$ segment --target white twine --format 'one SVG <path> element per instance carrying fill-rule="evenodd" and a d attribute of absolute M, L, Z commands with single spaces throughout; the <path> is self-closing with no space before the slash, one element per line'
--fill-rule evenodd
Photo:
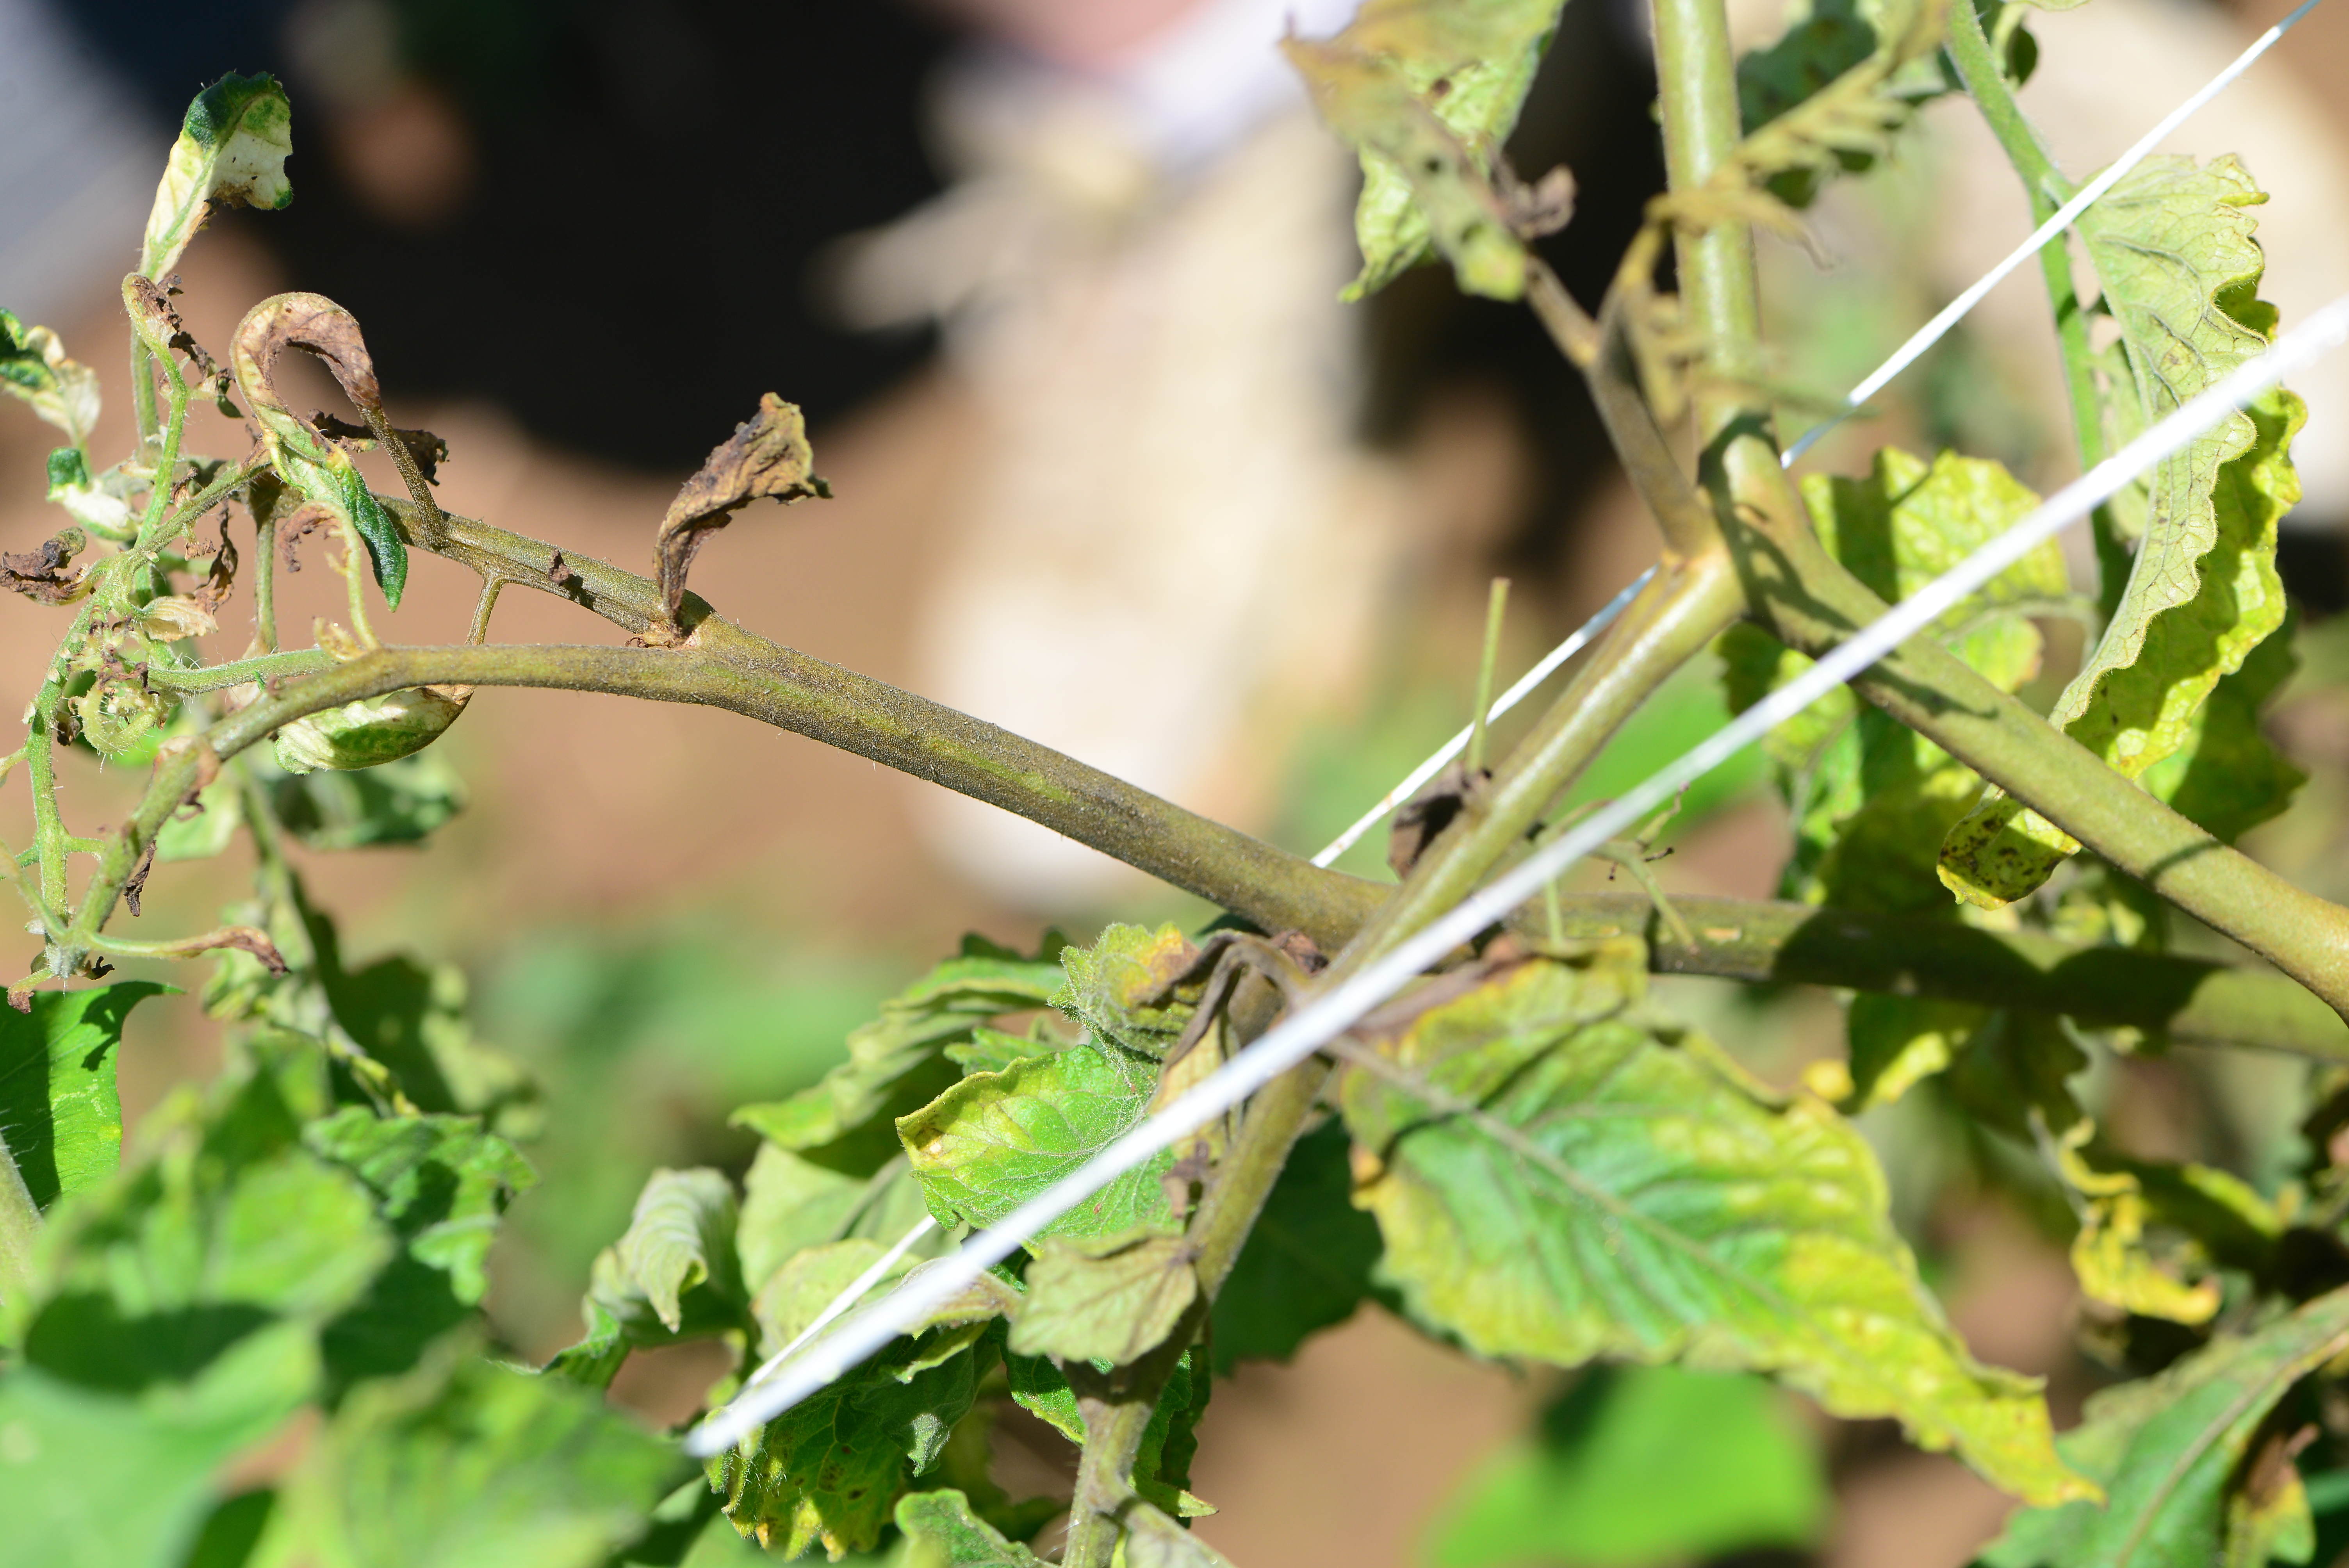
<path fill-rule="evenodd" d="M 1605 630 L 1654 575 L 1657 568 L 1650 567 L 1549 653 L 1491 705 L 1485 718 L 1488 723 L 1508 712 L 1601 632 Z M 1462 729 L 1403 779 L 1373 807 L 1311 859 L 1314 866 L 1328 867 L 1402 802 L 1407 799 L 1465 748 L 1473 733 L 1473 724 Z"/>
<path fill-rule="evenodd" d="M 1123 1135 L 1086 1163 L 923 1271 L 850 1323 L 812 1344 L 767 1382 L 747 1388 L 686 1438 L 687 1451 L 704 1459 L 721 1452 L 916 1326 L 1062 1214 L 1234 1107 L 1349 1029 L 1433 964 L 1499 921 L 1584 856 L 1636 824 L 1685 786 L 1857 676 L 2063 528 L 2084 517 L 2143 470 L 2184 447 L 2231 411 L 2349 339 L 2349 295 L 2343 296 L 2085 475 L 1692 749 L 1522 861 L 1355 975 L 1283 1019 L 1225 1066 Z"/>
<path fill-rule="evenodd" d="M 1797 438 L 1782 455 L 1782 467 L 1789 467 L 1942 337 L 1994 287 L 2032 257 L 2142 161 L 2179 126 L 2229 86 L 2322 1 L 2303 0 L 2298 7 L 2259 36 L 2246 50 L 2194 95 L 2182 102 L 2039 226 L 2026 240 L 1930 321 L 1847 394 L 1840 409 Z"/>

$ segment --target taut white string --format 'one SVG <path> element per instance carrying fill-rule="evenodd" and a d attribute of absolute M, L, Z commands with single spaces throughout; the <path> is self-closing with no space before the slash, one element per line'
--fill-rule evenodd
<path fill-rule="evenodd" d="M 1656 568 L 1650 567 L 1495 700 L 1486 716 L 1487 723 L 1507 713 L 1610 624 L 1655 574 Z M 1410 773 L 1367 812 L 1311 859 L 1315 866 L 1328 867 L 1402 802 L 1407 799 L 1467 746 L 1474 726 L 1464 727 Z"/>
<path fill-rule="evenodd" d="M 2270 28 L 2204 87 L 2176 108 L 2037 228 L 2025 241 L 1938 314 L 1847 395 L 1841 408 L 1798 438 L 1783 454 L 1781 466 L 1790 466 L 1942 337 L 1992 289 L 2046 244 L 2144 160 L 2181 124 L 2229 86 L 2322 0 L 2303 0 L 2298 7 Z"/>
<path fill-rule="evenodd" d="M 744 1390 L 686 1438 L 687 1451 L 705 1459 L 729 1448 L 915 1326 L 1063 1213 L 1235 1106 L 1341 1034 L 1451 950 L 1498 922 L 1582 857 L 1633 826 L 1682 788 L 1869 666 L 2064 526 L 2078 521 L 2144 469 L 2187 445 L 2232 409 L 2349 340 L 2349 297 L 2344 295 L 2087 472 L 2004 533 L 1992 539 L 1676 760 L 1591 815 L 1374 962 L 1285 1018 L 1229 1062 L 1062 1178 L 827 1336 L 809 1346 L 766 1383 Z"/>

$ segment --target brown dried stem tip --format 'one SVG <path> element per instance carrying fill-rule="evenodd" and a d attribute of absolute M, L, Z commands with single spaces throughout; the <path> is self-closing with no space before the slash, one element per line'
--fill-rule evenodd
<path fill-rule="evenodd" d="M 688 573 L 693 558 L 708 534 L 726 525 L 733 510 L 763 496 L 791 503 L 812 496 L 830 499 L 830 487 L 812 471 L 812 457 L 801 409 L 771 393 L 762 396 L 757 416 L 738 427 L 681 489 L 659 527 L 656 547 L 656 566 L 665 624 L 649 629 L 647 642 L 675 641 Z"/>

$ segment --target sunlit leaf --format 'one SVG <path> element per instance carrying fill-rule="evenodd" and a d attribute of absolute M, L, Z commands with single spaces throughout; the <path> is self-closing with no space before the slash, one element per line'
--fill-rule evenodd
<path fill-rule="evenodd" d="M 1500 1568 L 1539 1560 L 1613 1568 L 1702 1560 L 1762 1548 L 1800 1548 L 1815 1543 L 1828 1516 L 1830 1498 L 1817 1446 L 1799 1429 L 1782 1395 L 1753 1377 L 1689 1372 L 1671 1367 L 1594 1367 L 1542 1413 L 1537 1432 L 1485 1462 L 1444 1509 L 1431 1558 L 1439 1568 Z"/>
<path fill-rule="evenodd" d="M 1196 1427 L 1211 1394 L 1211 1380 L 1197 1366 L 1197 1350 L 1185 1354 L 1167 1383 L 1137 1451 L 1132 1479 L 1137 1491 L 1154 1505 L 1178 1517 L 1198 1517 L 1215 1512 L 1214 1507 L 1188 1491 L 1190 1464 L 1196 1449 Z M 1015 1402 L 1057 1429 L 1071 1444 L 1083 1445 L 1086 1429 L 1077 1398 L 1063 1373 L 1046 1357 L 1007 1353 L 1004 1358 L 1009 1385 Z"/>
<path fill-rule="evenodd" d="M 1167 923 L 1154 930 L 1130 924 L 1110 924 L 1091 948 L 1065 947 L 1059 955 L 1068 981 L 1050 996 L 1051 1004 L 1084 1026 L 1094 1038 L 1147 1057 L 1163 1057 L 1188 1022 L 1193 1008 L 1166 991 L 1197 959 L 1197 951 L 1176 925 Z"/>
<path fill-rule="evenodd" d="M 2297 397 L 2275 388 L 2159 466 L 2151 480 L 2149 510 L 2127 585 L 2096 647 L 2057 702 L 2049 718 L 2124 775 L 2137 779 L 2190 743 L 2197 714 L 2220 681 L 2282 624 L 2286 604 L 2274 563 L 2277 522 L 2301 493 L 2287 449 L 2306 412 Z M 2113 396 L 2136 398 L 2147 421 L 2164 417 L 2266 348 L 2275 328 L 2275 311 L 2254 296 L 2264 265 L 2248 209 L 2267 199 L 2231 154 L 2201 166 L 2180 155 L 2150 158 L 2082 216 L 2081 232 L 2127 349 L 2128 377 Z M 1941 877 L 1963 899 L 1991 908 L 2032 892 L 2079 844 L 2035 812 L 1995 790 L 1950 836 L 1942 854 Z M 2281 801 L 2234 807 L 2273 814 Z"/>
<path fill-rule="evenodd" d="M 1023 1356 L 1045 1355 L 1058 1361 L 1105 1362 L 1120 1366 L 1135 1361 L 1170 1337 L 1197 1299 L 1199 1288 L 1188 1244 L 1180 1237 L 1147 1233 L 1079 1240 L 1056 1239 L 1044 1243 L 1026 1272 L 1027 1295 L 1010 1329 L 1009 1349 Z"/>
<path fill-rule="evenodd" d="M 2045 1501 L 2083 1494 L 2085 1487 L 2057 1462 L 2036 1382 L 1974 1363 L 1946 1323 L 1887 1217 L 1883 1179 L 1864 1140 L 1826 1105 L 1805 1096 L 1781 1102 L 1747 1079 L 1708 1043 L 1644 1009 L 1640 955 L 1629 951 L 1581 965 L 1528 961 L 1423 1016 L 1382 1049 L 1394 1064 L 1477 1114 L 1452 1115 L 1409 1088 L 1361 1068 L 1348 1071 L 1341 1098 L 1350 1130 L 1381 1163 L 1358 1199 L 1378 1216 L 1387 1249 L 1381 1267 L 1416 1315 L 1455 1334 L 1478 1353 L 1578 1365 L 1599 1357 L 1768 1371 L 1843 1417 L 1897 1416 L 1920 1447 L 1951 1449 L 2002 1488 Z"/>
<path fill-rule="evenodd" d="M 897 1503 L 894 1520 L 914 1547 L 914 1563 L 923 1568 L 1035 1568 L 1041 1561 L 1024 1545 L 1009 1540 L 975 1515 L 964 1494 L 952 1489 L 908 1493 Z"/>
<path fill-rule="evenodd" d="M 1364 267 L 1346 294 L 1358 299 L 1376 291 L 1425 257 L 1439 242 L 1458 269 L 1463 289 L 1513 299 L 1523 288 L 1523 252 L 1502 214 L 1488 205 L 1494 158 L 1514 128 L 1561 8 L 1561 0 L 1368 0 L 1348 28 L 1329 42 L 1289 41 L 1288 49 L 1328 121 L 1360 154 L 1365 178 L 1355 221 Z"/>
<path fill-rule="evenodd" d="M 155 196 L 143 238 L 139 272 L 160 282 L 173 269 L 190 240 L 205 222 L 215 204 L 241 204 L 265 210 L 284 209 L 294 196 L 283 165 L 292 150 L 290 106 L 282 87 L 266 73 L 247 77 L 230 72 L 198 94 L 190 105 Z"/>
<path fill-rule="evenodd" d="M 60 1196 L 93 1186 L 116 1169 L 120 1158 L 122 1116 L 116 1087 L 117 1055 L 129 1014 L 140 1001 L 171 989 L 150 981 L 120 981 L 67 992 L 36 991 L 27 1014 L 5 1008 L 0 1017 L 0 1134 L 35 1204 L 46 1209 Z"/>
<path fill-rule="evenodd" d="M 66 433 L 78 449 L 87 441 L 97 422 L 100 406 L 100 387 L 96 371 L 67 356 L 58 335 L 47 326 L 26 326 L 12 314 L 0 309 L 0 387 L 26 402 L 36 415 Z M 88 469 L 85 462 L 81 473 L 82 490 L 87 490 Z"/>
<path fill-rule="evenodd" d="M 2271 1410 L 2299 1379 L 2349 1347 L 2349 1292 L 2334 1291 L 2249 1335 L 2222 1335 L 2157 1377 L 2121 1386 L 2090 1398 L 2085 1423 L 2059 1441 L 2067 1462 L 2107 1489 L 2109 1503 L 2081 1501 L 2023 1511 L 1981 1560 L 1983 1568 L 2206 1568 L 2226 1559 L 2230 1499 L 2251 1443 Z M 2246 1517 L 2243 1525 L 2267 1532 L 2268 1522 Z"/>

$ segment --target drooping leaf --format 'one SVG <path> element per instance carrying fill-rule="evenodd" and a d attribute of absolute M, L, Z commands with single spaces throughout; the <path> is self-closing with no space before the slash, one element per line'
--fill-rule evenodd
<path fill-rule="evenodd" d="M 672 502 L 657 531 L 655 556 L 665 615 L 673 630 L 679 614 L 691 562 L 709 535 L 726 525 L 734 511 L 757 498 L 772 498 L 788 504 L 813 497 L 829 498 L 829 486 L 812 472 L 812 456 L 801 410 L 771 392 L 762 396 L 757 413 L 712 452 L 700 469 L 689 478 Z"/>
<path fill-rule="evenodd" d="M 1188 1491 L 1190 1464 L 1196 1449 L 1196 1425 L 1209 1400 L 1212 1381 L 1197 1363 L 1196 1348 L 1185 1354 L 1170 1377 L 1137 1450 L 1131 1479 L 1139 1495 L 1175 1517 L 1198 1517 L 1215 1512 L 1215 1508 Z M 1086 1429 L 1077 1396 L 1061 1369 L 1047 1358 L 1007 1352 L 1004 1357 L 1008 1384 L 1015 1402 L 1055 1429 L 1072 1444 L 1082 1446 Z"/>
<path fill-rule="evenodd" d="M 1376 1222 L 1350 1203 L 1350 1140 L 1341 1121 L 1332 1119 L 1299 1139 L 1211 1309 L 1210 1343 L 1215 1371 L 1225 1375 L 1244 1359 L 1288 1360 L 1309 1335 L 1347 1319 L 1370 1292 L 1372 1268 L 1381 1249 Z"/>
<path fill-rule="evenodd" d="M 1027 1296 L 1010 1329 L 1009 1349 L 1023 1356 L 1049 1356 L 1057 1361 L 1105 1362 L 1114 1366 L 1134 1362 L 1169 1338 L 1199 1296 L 1190 1244 L 1179 1237 L 1144 1232 L 1116 1236 L 1045 1242 L 1026 1273 Z"/>
<path fill-rule="evenodd" d="M 682 1291 L 708 1281 L 722 1294 L 740 1295 L 740 1284 L 734 1262 L 732 1243 L 738 1208 L 730 1182 L 717 1170 L 699 1168 L 686 1171 L 655 1170 L 639 1196 L 631 1223 L 615 1250 L 627 1278 L 639 1289 L 665 1326 L 674 1333 L 682 1320 L 678 1299 Z"/>
<path fill-rule="evenodd" d="M 975 1515 L 966 1496 L 957 1490 L 910 1492 L 899 1501 L 893 1517 L 911 1544 L 918 1568 L 1036 1568 L 1041 1561 L 1024 1545 L 1009 1540 Z"/>
<path fill-rule="evenodd" d="M 1085 1026 L 1093 1038 L 1143 1056 L 1161 1058 L 1188 1024 L 1193 1007 L 1184 997 L 1164 993 L 1197 960 L 1197 951 L 1174 923 L 1167 923 L 1154 930 L 1135 925 L 1113 924 L 1104 929 L 1092 948 L 1065 947 L 1059 954 L 1067 980 L 1050 997 L 1051 1004 Z"/>
<path fill-rule="evenodd" d="M 2002 1537 L 1979 1560 L 1984 1568 L 2201 1568 L 2226 1561 L 2230 1506 L 2252 1439 L 2279 1401 L 2302 1377 L 2349 1347 L 2349 1293 L 2336 1290 L 2247 1336 L 2222 1335 L 2157 1377 L 2121 1386 L 2090 1398 L 2085 1422 L 2059 1441 L 2067 1462 L 2107 1489 L 2110 1501 L 2033 1508 L 2014 1515 Z M 2242 1527 L 2267 1531 L 2267 1522 L 2238 1515 Z"/>
<path fill-rule="evenodd" d="M 276 211 L 290 204 L 293 193 L 283 165 L 292 150 L 290 106 L 282 87 L 266 73 L 247 77 L 230 72 L 198 94 L 189 107 L 158 188 L 142 242 L 139 273 L 159 282 L 172 271 L 184 249 L 218 202 Z"/>
<path fill-rule="evenodd" d="M 192 1383 L 158 1387 L 135 1396 L 89 1388 L 28 1367 L 0 1375 L 0 1548 L 9 1561 L 51 1568 L 171 1568 L 184 1563 L 213 1505 L 215 1480 L 223 1464 L 275 1431 L 311 1393 L 318 1375 L 316 1348 L 309 1335 L 291 1325 L 249 1336 L 224 1354 Z"/>
<path fill-rule="evenodd" d="M 1382 1161 L 1358 1198 L 1378 1216 L 1387 1249 L 1381 1268 L 1416 1315 L 1455 1334 L 1480 1355 L 1529 1357 L 1572 1367 L 1598 1357 L 1766 1371 L 1844 1416 L 1895 1416 L 1926 1449 L 1952 1449 L 2001 1487 L 2048 1501 L 2087 1491 L 2056 1459 L 2036 1382 L 1975 1364 L 1944 1320 L 1888 1218 L 1883 1179 L 1865 1141 L 1828 1106 L 1806 1096 L 1782 1102 L 1752 1083 L 1711 1045 L 1645 1009 L 1641 954 L 1604 949 L 1584 966 L 1538 960 L 1506 970 L 1466 995 L 1427 1011 L 1381 1050 L 1401 1070 L 1433 1086 L 1418 1090 L 1364 1069 L 1348 1071 L 1341 1096 L 1353 1138 Z"/>
<path fill-rule="evenodd" d="M 150 981 L 121 981 L 71 992 L 35 992 L 27 1014 L 7 1009 L 0 1021 L 0 1134 L 35 1204 L 46 1209 L 60 1196 L 92 1187 L 117 1168 L 121 1151 L 122 1119 L 115 1081 L 118 1051 L 128 1016 L 140 1001 L 171 989 Z"/>
<path fill-rule="evenodd" d="M 1516 121 L 1561 8 L 1561 0 L 1369 0 L 1344 31 L 1323 44 L 1292 39 L 1285 46 L 1331 126 L 1356 149 L 1365 179 L 1355 217 L 1364 267 L 1344 297 L 1358 299 L 1380 289 L 1442 245 L 1467 291 L 1513 299 L 1523 288 L 1523 253 L 1503 213 L 1487 207 L 1495 159 Z"/>
<path fill-rule="evenodd" d="M 2127 583 L 2098 644 L 2049 718 L 2126 776 L 2137 778 L 2189 744 L 2204 701 L 2284 619 L 2285 602 L 2274 564 L 2276 524 L 2300 496 L 2287 450 L 2306 413 L 2298 397 L 2275 388 L 2157 468 L 2150 486 L 2149 507 Z M 2275 311 L 2254 296 L 2264 264 L 2248 209 L 2267 199 L 2231 154 L 2202 166 L 2178 155 L 2150 158 L 2082 216 L 2081 231 L 2127 350 L 2127 382 L 2113 395 L 2135 397 L 2147 422 L 2164 417 L 2266 348 L 2275 328 Z M 1992 908 L 2032 892 L 2079 844 L 2037 813 L 1995 790 L 1950 836 L 1942 854 L 1941 878 L 1961 898 Z"/>
<path fill-rule="evenodd" d="M 1797 846 L 1785 877 L 1789 894 L 1841 907 L 1923 913 L 1949 907 L 1935 873 L 1941 837 L 1971 806 L 1982 785 L 1979 776 L 1936 746 L 1838 689 L 1773 731 L 1766 745 L 1797 823 Z M 1896 448 L 1878 450 L 1866 480 L 1806 475 L 1802 493 L 1823 544 L 1887 600 L 1904 598 L 2035 509 L 2039 499 L 1994 462 L 1943 452 L 1930 465 Z M 1951 650 L 2002 690 L 2014 691 L 2038 671 L 2043 639 L 2028 616 L 2062 605 L 2069 590 L 2063 557 L 2052 541 L 2035 549 L 1938 621 L 1936 629 Z M 1731 707 L 1742 712 L 1811 663 L 1750 627 L 1738 627 L 1722 639 Z"/>
<path fill-rule="evenodd" d="M 1433 1537 L 1433 1561 L 1441 1568 L 1498 1568 L 1527 1562 L 1569 1562 L 1595 1568 L 1634 1568 L 1664 1562 L 1693 1562 L 1759 1549 L 1810 1547 L 1828 1519 L 1830 1498 L 1817 1446 L 1798 1429 L 1781 1395 L 1751 1376 L 1687 1372 L 1671 1367 L 1593 1367 L 1542 1412 L 1537 1432 L 1487 1460 L 1446 1505 Z"/>
<path fill-rule="evenodd" d="M 283 826 L 309 849 L 333 851 L 419 842 L 462 811 L 469 800 L 462 779 L 436 754 L 406 756 L 354 769 L 332 767 L 286 776 L 271 781 L 271 802 Z"/>
<path fill-rule="evenodd" d="M 2239 668 L 2221 677 L 2191 719 L 2181 748 L 2147 770 L 2140 781 L 2147 789 L 2225 842 L 2284 811 L 2307 777 L 2277 751 L 2260 726 L 2261 710 L 2295 669 L 2289 607 L 2284 625 L 2253 647 Z"/>
<path fill-rule="evenodd" d="M 0 308 L 0 387 L 26 402 L 36 416 L 65 432 L 75 447 L 76 459 L 97 422 L 100 406 L 100 387 L 96 371 L 67 356 L 57 334 L 46 326 L 26 326 L 16 316 Z M 87 489 L 88 470 L 84 462 L 80 476 Z"/>
<path fill-rule="evenodd" d="M 1155 1084 L 1154 1063 L 1120 1048 L 1089 1042 L 1050 1056 L 1019 1061 L 1001 1072 L 972 1074 L 895 1125 L 934 1215 L 944 1224 L 990 1225 L 1123 1135 L 1145 1115 Z M 1158 1179 L 1176 1158 L 1170 1150 L 1119 1179 L 1046 1227 L 1030 1243 L 1031 1250 L 1047 1238 L 1102 1236 L 1143 1227 L 1170 1231 L 1179 1227 Z"/>
<path fill-rule="evenodd" d="M 668 1446 L 564 1382 L 492 1365 L 481 1357 L 471 1335 L 446 1339 L 427 1363 L 404 1377 L 363 1383 L 341 1406 L 285 1489 L 255 1557 L 254 1568 L 471 1568 L 473 1564 L 526 1563 L 534 1568 L 595 1568 L 640 1531 L 651 1508 L 673 1484 L 678 1464 Z"/>
<path fill-rule="evenodd" d="M 1038 958 L 1030 959 L 974 935 L 965 938 L 961 953 L 884 1005 L 880 1017 L 849 1035 L 848 1058 L 816 1085 L 784 1100 L 741 1107 L 730 1118 L 786 1150 L 821 1154 L 823 1165 L 853 1174 L 869 1175 L 899 1151 L 894 1121 L 938 1096 L 957 1076 L 943 1049 L 969 1039 L 974 1030 L 992 1018 L 1044 1006 L 1065 982 L 1057 933 L 1050 934 Z"/>
<path fill-rule="evenodd" d="M 898 1340 L 891 1349 L 773 1419 L 739 1446 L 710 1461 L 710 1478 L 725 1498 L 725 1511 L 738 1531 L 786 1558 L 797 1558 L 820 1542 L 833 1557 L 873 1548 L 909 1480 L 936 1462 L 951 1429 L 971 1408 L 978 1368 L 969 1336 L 942 1329 L 929 1337 L 950 1341 L 943 1357 L 924 1354 L 926 1341 Z"/>

